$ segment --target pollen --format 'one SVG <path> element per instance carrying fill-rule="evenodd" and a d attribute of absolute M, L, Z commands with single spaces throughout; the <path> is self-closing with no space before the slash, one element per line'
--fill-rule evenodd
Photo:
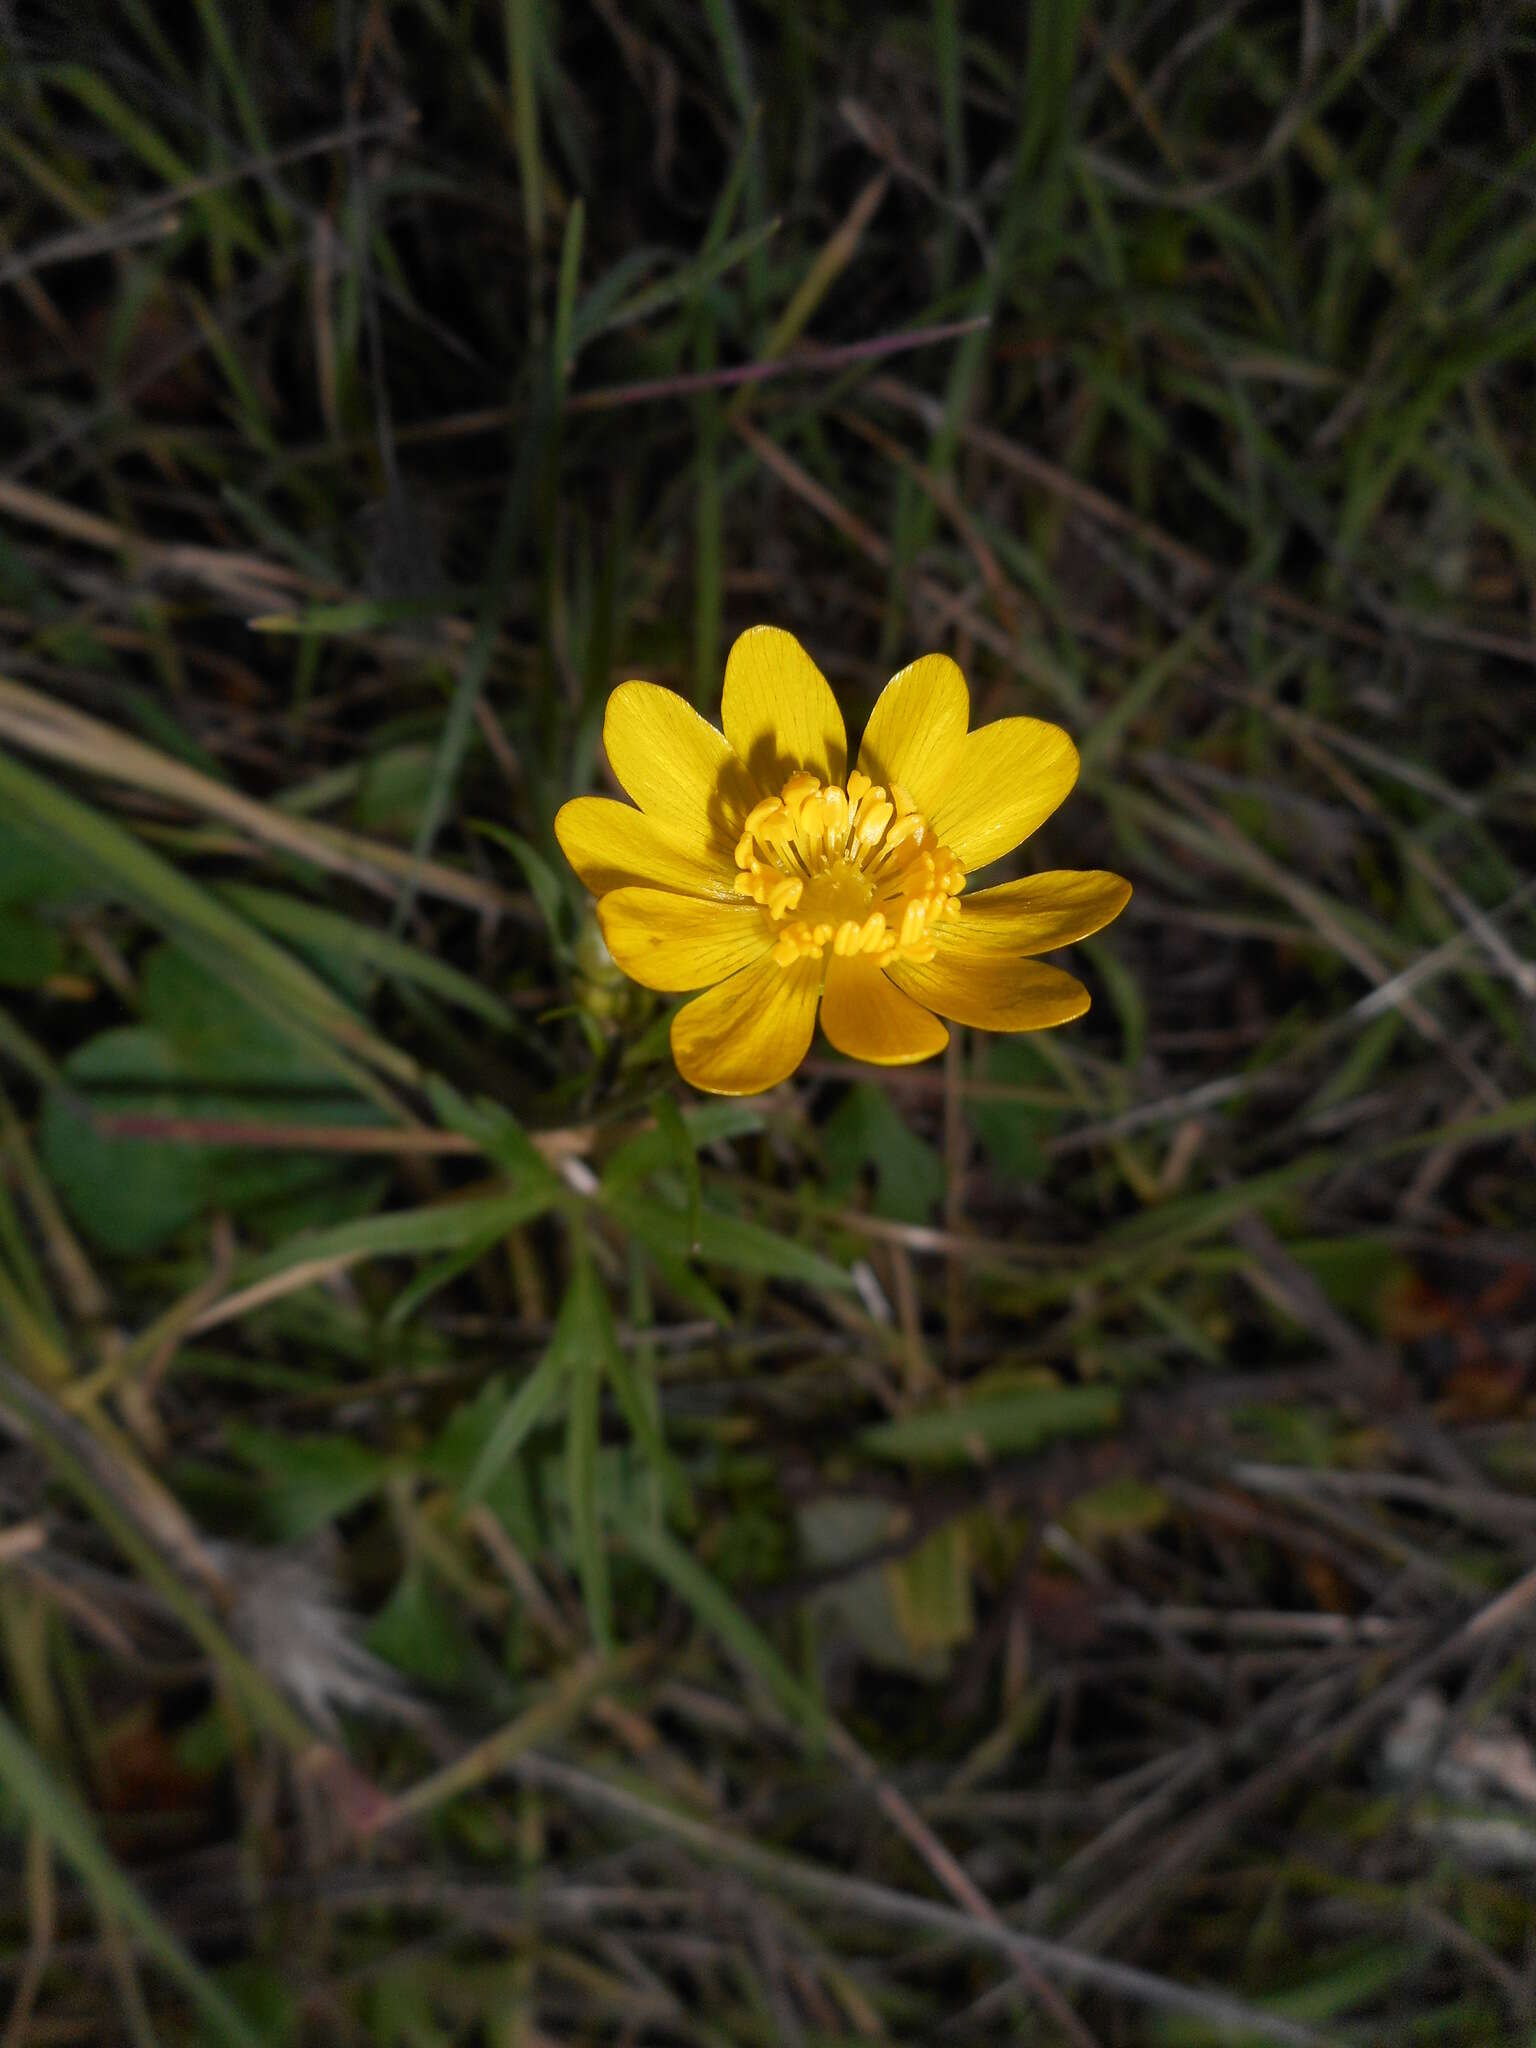
<path fill-rule="evenodd" d="M 748 812 L 735 852 L 734 890 L 762 908 L 777 931 L 772 957 L 784 966 L 831 951 L 838 957 L 866 956 L 884 966 L 899 959 L 919 963 L 934 958 L 933 934 L 943 918 L 959 916 L 966 875 L 959 861 L 938 839 L 909 793 L 898 785 L 884 788 L 856 769 L 843 785 L 821 783 L 806 770 L 789 777 L 778 796 L 765 797 Z"/>

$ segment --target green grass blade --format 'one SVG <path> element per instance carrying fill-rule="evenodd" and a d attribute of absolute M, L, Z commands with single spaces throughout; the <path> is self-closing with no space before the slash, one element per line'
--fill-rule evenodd
<path fill-rule="evenodd" d="M 634 1525 L 623 1530 L 624 1546 L 656 1572 L 693 1611 L 698 1620 L 762 1686 L 807 1737 L 818 1742 L 824 1734 L 828 1720 L 820 1702 L 792 1673 L 769 1641 L 718 1582 L 665 1528 Z"/>

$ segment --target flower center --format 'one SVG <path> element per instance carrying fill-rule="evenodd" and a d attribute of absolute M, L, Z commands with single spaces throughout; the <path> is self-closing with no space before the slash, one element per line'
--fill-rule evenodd
<path fill-rule="evenodd" d="M 763 907 L 780 932 L 772 955 L 783 966 L 824 953 L 829 944 L 840 957 L 866 953 L 885 966 L 898 958 L 920 963 L 934 957 L 933 931 L 943 917 L 959 915 L 966 873 L 951 852 L 942 846 L 906 791 L 894 783 L 888 791 L 855 770 L 844 785 L 824 784 L 802 770 L 789 778 L 779 795 L 762 799 L 747 816 L 736 851 L 735 890 Z"/>

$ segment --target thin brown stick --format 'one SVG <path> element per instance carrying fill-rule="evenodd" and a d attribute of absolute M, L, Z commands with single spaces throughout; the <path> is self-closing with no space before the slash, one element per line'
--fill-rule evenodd
<path fill-rule="evenodd" d="M 145 1113 L 99 1114 L 94 1121 L 101 1135 L 112 1138 L 261 1150 L 311 1151 L 369 1155 L 479 1156 L 483 1148 L 460 1133 L 402 1126 L 377 1127 L 269 1123 L 212 1117 L 186 1117 Z M 583 1156 L 593 1150 L 596 1128 L 575 1126 L 528 1134 L 534 1147 L 552 1161 Z"/>

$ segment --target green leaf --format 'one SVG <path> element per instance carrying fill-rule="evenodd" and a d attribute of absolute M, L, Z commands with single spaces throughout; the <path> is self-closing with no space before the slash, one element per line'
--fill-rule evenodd
<path fill-rule="evenodd" d="M 528 522 L 533 514 L 555 420 L 554 382 L 546 371 L 534 378 L 525 394 L 513 468 L 506 487 L 472 635 L 454 683 L 438 743 L 431 760 L 412 841 L 413 860 L 418 866 L 426 861 L 450 809 L 453 793 L 473 735 L 475 709 L 490 666 L 502 622 L 507 591 Z M 396 933 L 403 926 L 415 895 L 414 878 L 398 895 L 393 922 Z"/>
<path fill-rule="evenodd" d="M 296 1437 L 232 1421 L 225 1436 L 231 1450 L 261 1472 L 268 1482 L 262 1502 L 276 1535 L 297 1539 L 325 1526 L 378 1491 L 397 1467 L 392 1459 L 347 1435 Z"/>
<path fill-rule="evenodd" d="M 1064 1526 L 1087 1545 L 1118 1536 L 1147 1534 L 1165 1524 L 1173 1513 L 1172 1503 L 1161 1489 L 1131 1474 L 1124 1474 L 1075 1498 L 1061 1515 Z"/>
<path fill-rule="evenodd" d="M 402 1330 L 436 1294 L 478 1263 L 502 1242 L 504 1233 L 497 1229 L 445 1255 L 424 1270 L 395 1296 L 384 1318 L 384 1328 L 392 1333 Z"/>
<path fill-rule="evenodd" d="M 65 1081 L 45 1098 L 40 1137 L 41 1152 L 76 1222 L 101 1248 L 121 1254 L 154 1250 L 206 1209 L 242 1210 L 337 1183 L 338 1163 L 329 1155 L 103 1134 L 96 1115 L 127 1114 L 253 1122 L 273 1113 L 272 1096 L 285 1096 L 275 1113 L 282 1123 L 377 1123 L 380 1113 L 371 1103 L 337 1089 L 336 1075 L 320 1057 L 308 1057 L 280 1029 L 175 947 L 162 946 L 148 958 L 140 990 L 146 1024 L 109 1031 L 73 1053 L 64 1070 Z M 260 1104 L 210 1088 L 261 1089 Z"/>
<path fill-rule="evenodd" d="M 975 1625 L 970 1554 L 964 1524 L 954 1520 L 942 1526 L 906 1556 L 886 1564 L 885 1575 L 902 1635 L 915 1660 L 945 1654 L 971 1638 Z"/>
<path fill-rule="evenodd" d="M 570 1393 L 565 1451 L 566 1488 L 578 1570 L 595 1643 L 606 1654 L 611 1649 L 612 1627 L 608 1569 L 602 1533 L 597 1477 L 602 1385 L 616 1350 L 610 1307 L 585 1247 L 580 1248 L 566 1299 L 571 1312 Z"/>
<path fill-rule="evenodd" d="M 664 1528 L 635 1524 L 623 1530 L 624 1545 L 669 1584 L 737 1661 L 757 1677 L 785 1712 L 814 1740 L 822 1738 L 827 1718 L 820 1702 L 792 1673 L 773 1646 L 706 1568 Z"/>
<path fill-rule="evenodd" d="M 606 1303 L 584 1257 L 579 1256 L 547 1348 L 536 1369 L 523 1380 L 494 1425 L 465 1484 L 462 1497 L 466 1505 L 481 1499 L 524 1441 L 549 1411 L 568 1377 L 594 1356 L 601 1356 Z"/>
<path fill-rule="evenodd" d="M 694 1255 L 706 1264 L 722 1265 L 736 1272 L 800 1282 L 810 1288 L 847 1290 L 853 1284 L 848 1272 L 828 1259 L 763 1226 L 704 1206 L 699 1214 L 697 1238 L 692 1237 L 686 1212 L 628 1190 L 609 1190 L 603 1197 L 608 1212 L 640 1241 L 668 1259 L 684 1260 Z"/>
<path fill-rule="evenodd" d="M 676 1162 L 676 1138 L 658 1125 L 640 1131 L 615 1150 L 604 1165 L 602 1177 L 605 1186 L 621 1187 Z M 681 1110 L 680 1121 L 694 1153 L 714 1143 L 758 1132 L 763 1128 L 763 1112 L 744 1103 L 728 1101 Z"/>
<path fill-rule="evenodd" d="M 1097 1386 L 1031 1388 L 976 1397 L 950 1407 L 885 1422 L 860 1433 L 859 1446 L 872 1455 L 921 1463 L 975 1461 L 1030 1451 L 1055 1438 L 1093 1433 L 1112 1427 L 1119 1417 L 1120 1403 L 1116 1389 Z"/>
<path fill-rule="evenodd" d="M 1148 1007 L 1138 979 L 1124 963 L 1110 939 L 1087 940 L 1084 945 L 1085 956 L 1105 985 L 1121 1027 L 1120 1059 L 1126 1072 L 1138 1071 L 1143 1058 L 1148 1030 Z"/>
<path fill-rule="evenodd" d="M 563 954 L 568 944 L 565 889 L 555 871 L 531 843 L 510 829 L 484 821 L 475 821 L 474 829 L 510 853 L 520 868 L 555 947 Z"/>
<path fill-rule="evenodd" d="M 357 1064 L 358 1056 L 397 1078 L 415 1078 L 415 1062 L 384 1042 L 305 966 L 236 915 L 227 905 L 112 819 L 80 801 L 0 751 L 0 808 L 10 825 L 89 873 L 99 892 L 128 905 L 193 956 L 203 971 L 239 994 L 293 1040 L 377 1099 L 384 1093 L 372 1074 Z"/>
<path fill-rule="evenodd" d="M 778 221 L 769 221 L 707 250 L 667 279 L 643 289 L 618 307 L 603 303 L 601 284 L 576 306 L 572 323 L 572 345 L 578 349 L 601 333 L 617 327 L 632 327 L 654 316 L 680 300 L 698 295 L 708 283 L 745 259 L 754 256 L 778 230 Z"/>
<path fill-rule="evenodd" d="M 346 988 L 356 988 L 359 973 L 366 980 L 382 974 L 422 988 L 500 1028 L 511 1028 L 515 1021 L 507 1005 L 476 980 L 417 947 L 372 926 L 277 891 L 241 884 L 224 884 L 219 892 L 223 899 L 263 928 L 290 942 Z"/>
<path fill-rule="evenodd" d="M 40 1120 L 39 1154 L 75 1223 L 99 1249 L 124 1257 L 158 1249 L 196 1217 L 204 1206 L 206 1155 L 200 1148 L 101 1135 L 81 1095 L 60 1089 L 46 1095 Z M 74 1053 L 64 1067 L 69 1081 L 94 1089 L 126 1091 L 118 1106 L 145 1113 L 176 1115 L 186 1107 L 176 1087 L 181 1075 L 174 1051 L 161 1034 L 144 1027 L 127 1027 L 102 1034 Z"/>
<path fill-rule="evenodd" d="M 1020 1183 L 1040 1180 L 1047 1162 L 1041 1139 L 1053 1121 L 1052 1112 L 1028 1102 L 982 1097 L 968 1100 L 965 1113 L 999 1174 Z M 1045 1084 L 1051 1075 L 1039 1052 L 1024 1039 L 997 1038 L 988 1043 L 983 1066 L 985 1081 L 993 1085 L 1026 1087 Z"/>
<path fill-rule="evenodd" d="M 229 987 L 210 976 L 191 954 L 176 945 L 161 945 L 153 951 L 144 965 L 140 993 L 141 1014 L 174 1049 L 179 1069 L 188 1079 L 262 1089 L 282 1089 L 294 1096 L 307 1089 L 328 1088 L 334 1101 L 337 1084 L 328 1064 L 295 1048 L 290 1036 Z M 183 1100 L 180 1112 L 195 1115 L 200 1105 Z"/>
<path fill-rule="evenodd" d="M 56 928 L 23 909 L 6 907 L 0 909 L 0 986 L 17 988 L 36 987 L 61 970 L 65 957 L 63 938 Z"/>
<path fill-rule="evenodd" d="M 902 1536 L 906 1512 L 890 1501 L 838 1494 L 814 1497 L 796 1505 L 795 1524 L 801 1555 L 819 1581 L 803 1605 L 820 1642 L 852 1650 L 876 1668 L 936 1682 L 944 1676 L 950 1657 L 942 1648 L 916 1646 L 899 1610 L 893 1574 L 886 1561 L 861 1562 Z"/>
<path fill-rule="evenodd" d="M 433 751 L 422 743 L 394 747 L 367 760 L 360 777 L 352 811 L 353 823 L 358 829 L 384 837 L 408 840 L 417 827 L 427 800 L 433 772 Z"/>
<path fill-rule="evenodd" d="M 0 904 L 13 905 L 77 898 L 86 892 L 86 870 L 56 845 L 24 831 L 9 821 L 0 822 Z"/>
<path fill-rule="evenodd" d="M 416 1209 L 390 1211 L 330 1228 L 300 1233 L 241 1272 L 242 1282 L 253 1283 L 305 1265 L 347 1264 L 362 1258 L 453 1252 L 506 1233 L 535 1218 L 548 1206 L 548 1193 L 542 1188 L 528 1188 L 490 1196 L 448 1201 Z"/>
<path fill-rule="evenodd" d="M 543 1191 L 548 1206 L 563 1198 L 564 1185 L 510 1111 L 482 1096 L 470 1102 L 441 1077 L 433 1075 L 428 1077 L 425 1090 L 441 1125 L 471 1140 L 491 1159 L 503 1167 L 527 1192 Z"/>
<path fill-rule="evenodd" d="M 702 1184 L 695 1144 L 684 1123 L 676 1102 L 670 1095 L 663 1093 L 651 1098 L 657 1131 L 667 1146 L 669 1163 L 675 1167 L 683 1182 L 686 1195 L 685 1228 L 691 1250 L 698 1251 L 701 1230 Z"/>
<path fill-rule="evenodd" d="M 371 1650 L 410 1677 L 446 1689 L 459 1683 L 468 1664 L 469 1647 L 463 1631 L 454 1621 L 440 1593 L 421 1566 L 413 1561 L 402 1575 L 386 1605 L 371 1622 L 364 1639 Z"/>
<path fill-rule="evenodd" d="M 824 1128 L 823 1137 L 829 1173 L 828 1197 L 840 1206 L 848 1199 L 861 1172 L 872 1167 L 875 1181 L 874 1212 L 892 1220 L 916 1224 L 926 1222 L 945 1192 L 946 1172 L 940 1153 L 910 1130 L 885 1089 L 869 1083 L 855 1084 Z"/>

